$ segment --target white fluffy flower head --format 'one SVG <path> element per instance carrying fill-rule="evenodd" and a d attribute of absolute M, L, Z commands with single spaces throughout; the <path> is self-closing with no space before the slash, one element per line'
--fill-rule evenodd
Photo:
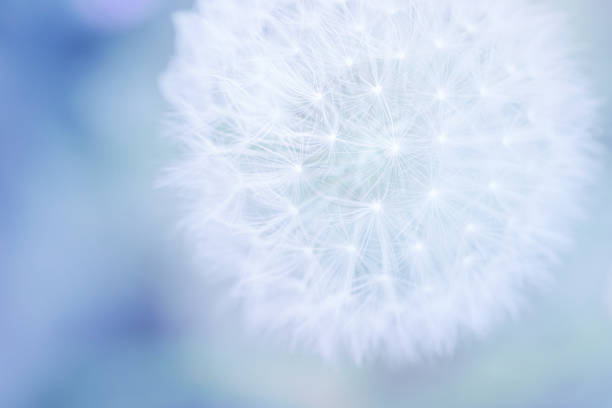
<path fill-rule="evenodd" d="M 177 15 L 178 53 L 164 79 L 164 91 L 175 110 L 177 131 L 187 151 L 171 182 L 187 195 L 190 208 L 186 223 L 194 234 L 207 235 L 211 224 L 222 225 L 249 249 L 221 273 L 232 278 L 250 321 L 260 328 L 276 330 L 327 355 L 348 354 L 357 360 L 377 353 L 396 360 L 452 350 L 459 333 L 484 331 L 501 312 L 515 310 L 518 287 L 543 274 L 567 235 L 567 219 L 573 215 L 583 179 L 590 173 L 591 124 L 595 106 L 571 57 L 562 21 L 554 13 L 521 0 L 407 0 L 403 1 L 337 0 L 204 0 L 194 11 Z"/>

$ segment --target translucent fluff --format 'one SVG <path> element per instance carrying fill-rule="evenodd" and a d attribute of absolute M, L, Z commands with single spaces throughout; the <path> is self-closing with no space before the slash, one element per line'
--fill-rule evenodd
<path fill-rule="evenodd" d="M 176 16 L 177 53 L 161 83 L 174 115 L 169 130 L 177 136 L 185 154 L 166 180 L 183 196 L 187 207 L 184 224 L 208 260 L 201 267 L 213 276 L 231 280 L 250 324 L 330 357 L 408 359 L 452 351 L 460 334 L 483 333 L 498 317 L 516 311 L 521 287 L 545 277 L 559 250 L 569 238 L 568 222 L 576 215 L 584 183 L 592 171 L 594 101 L 588 93 L 562 19 L 556 13 L 522 0 L 406 0 L 402 1 L 338 0 L 210 0 Z M 230 258 L 210 246 L 210 233 L 221 228 L 231 237 L 224 246 L 241 245 L 245 250 Z"/>

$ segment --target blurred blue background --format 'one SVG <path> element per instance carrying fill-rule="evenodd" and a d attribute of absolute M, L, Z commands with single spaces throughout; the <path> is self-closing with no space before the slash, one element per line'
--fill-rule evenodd
<path fill-rule="evenodd" d="M 574 248 L 563 256 L 551 286 L 529 294 L 529 302 L 519 319 L 501 324 L 487 338 L 464 341 L 453 356 L 403 366 L 328 364 L 312 356 L 293 353 L 246 336 L 234 314 L 216 311 L 215 292 L 206 285 L 206 275 L 192 266 L 183 241 L 173 228 L 176 220 L 171 199 L 153 186 L 163 167 L 177 154 L 160 133 L 165 107 L 157 88 L 158 77 L 170 59 L 173 46 L 172 11 L 192 6 L 189 0 L 1 0 L 0 5 L 0 407 L 175 407 L 179 408 L 234 407 L 612 407 L 612 167 L 608 151 L 604 154 L 602 174 L 591 190 L 585 219 L 576 229 Z M 594 88 L 602 100 L 602 140 L 609 151 L 612 110 L 607 101 L 612 95 L 612 28 L 609 23 L 612 7 L 609 0 L 558 0 L 554 5 L 567 11 L 570 23 L 584 49 Z"/>

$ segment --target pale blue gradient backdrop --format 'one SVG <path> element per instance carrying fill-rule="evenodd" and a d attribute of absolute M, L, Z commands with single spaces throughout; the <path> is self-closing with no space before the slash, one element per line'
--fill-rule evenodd
<path fill-rule="evenodd" d="M 234 310 L 217 306 L 225 294 L 207 285 L 205 272 L 193 267 L 187 249 L 173 228 L 176 217 L 168 193 L 153 188 L 160 171 L 177 154 L 160 132 L 165 106 L 156 84 L 172 53 L 173 35 L 170 17 L 172 10 L 189 7 L 189 0 L 3 0 L 0 4 L 0 407 L 176 407 L 180 408 L 223 407 L 612 407 L 612 164 L 609 152 L 604 152 L 602 173 L 589 195 L 588 216 L 576 229 L 574 248 L 562 257 L 553 284 L 527 294 L 528 303 L 519 319 L 505 322 L 483 339 L 464 341 L 454 356 L 401 367 L 332 365 L 247 336 Z M 612 4 L 607 0 L 566 0 L 553 3 L 568 12 L 569 20 L 585 50 L 587 66 L 596 93 L 602 100 L 602 143 L 610 150 L 612 71 Z"/>

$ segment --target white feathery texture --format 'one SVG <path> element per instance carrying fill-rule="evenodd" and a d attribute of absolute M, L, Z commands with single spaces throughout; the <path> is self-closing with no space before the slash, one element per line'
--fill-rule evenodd
<path fill-rule="evenodd" d="M 193 11 L 176 14 L 177 53 L 161 83 L 174 115 L 170 131 L 177 135 L 185 155 L 166 180 L 184 197 L 187 208 L 184 224 L 197 244 L 211 238 L 212 225 L 220 226 L 247 249 L 244 255 L 221 260 L 222 254 L 210 253 L 205 269 L 232 282 L 249 323 L 330 357 L 345 355 L 356 360 L 379 358 L 399 361 L 451 351 L 462 334 L 484 332 L 498 317 L 516 312 L 521 287 L 545 276 L 569 236 L 569 221 L 577 215 L 583 187 L 593 170 L 595 103 L 582 76 L 563 19 L 553 11 L 525 0 L 212 0 L 200 2 Z M 213 268 L 215 258 L 232 267 Z M 197 248 L 205 254 L 208 243 Z"/>

